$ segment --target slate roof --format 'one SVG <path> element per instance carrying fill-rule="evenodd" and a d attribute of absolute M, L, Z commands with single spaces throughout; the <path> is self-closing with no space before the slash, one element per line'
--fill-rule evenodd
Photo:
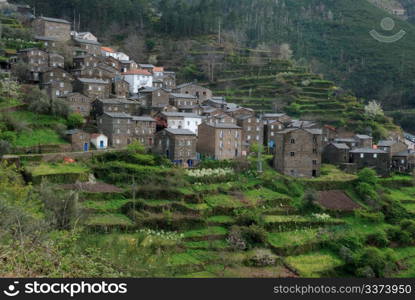
<path fill-rule="evenodd" d="M 130 118 L 134 118 L 130 115 L 125 113 L 111 113 L 108 112 L 104 113 L 104 114 L 109 116 L 113 118 L 126 118 L 124 119 Z"/>
<path fill-rule="evenodd" d="M 133 119 L 135 121 L 141 121 L 152 122 L 156 122 L 156 120 L 149 116 L 134 116 Z"/>
<path fill-rule="evenodd" d="M 196 135 L 195 133 L 187 129 L 176 129 L 169 128 L 165 129 L 166 132 L 176 135 Z"/>
<path fill-rule="evenodd" d="M 387 152 L 379 149 L 365 148 L 358 148 L 353 150 L 349 152 L 352 153 L 360 153 L 377 154 L 387 154 Z"/>
<path fill-rule="evenodd" d="M 360 139 L 371 139 L 373 138 L 367 135 L 365 135 L 357 134 L 356 137 Z"/>
<path fill-rule="evenodd" d="M 83 78 L 78 78 L 78 80 L 84 83 L 88 83 L 103 84 L 108 84 L 108 82 L 100 79 Z"/>
<path fill-rule="evenodd" d="M 342 150 L 350 150 L 349 146 L 346 145 L 348 144 L 338 143 L 331 143 L 331 145 L 332 145 L 336 148 Z"/>
<path fill-rule="evenodd" d="M 75 41 L 79 43 L 90 44 L 96 45 L 100 45 L 100 43 L 96 41 L 90 40 L 81 39 L 77 38 L 74 38 L 74 42 Z"/>
<path fill-rule="evenodd" d="M 189 94 L 183 94 L 175 93 L 171 93 L 171 96 L 174 98 L 192 99 L 197 99 L 197 97 Z"/>
<path fill-rule="evenodd" d="M 396 141 L 390 140 L 381 140 L 380 142 L 379 140 L 378 146 L 381 147 L 390 147 L 395 144 L 396 144 Z"/>
<path fill-rule="evenodd" d="M 59 23 L 68 24 L 72 24 L 68 21 L 63 19 L 54 18 L 46 17 L 41 17 L 39 18 L 45 21 Z"/>
<path fill-rule="evenodd" d="M 181 117 L 198 118 L 202 118 L 199 115 L 192 113 L 173 112 L 163 112 L 161 113 L 167 117 Z"/>
<path fill-rule="evenodd" d="M 223 129 L 240 129 L 242 128 L 234 124 L 230 123 L 210 123 L 206 125 L 216 128 Z"/>

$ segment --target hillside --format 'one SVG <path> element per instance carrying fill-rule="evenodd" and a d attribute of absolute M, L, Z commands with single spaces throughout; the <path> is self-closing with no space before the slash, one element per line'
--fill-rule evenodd
<path fill-rule="evenodd" d="M 223 1 L 219 0 L 201 1 L 166 0 L 160 1 L 78 1 L 67 0 L 56 3 L 50 0 L 28 1 L 41 14 L 67 18 L 72 20 L 75 12 L 77 23 L 80 19 L 82 30 L 91 30 L 102 36 L 105 41 L 136 52 L 133 56 L 140 59 L 154 59 L 174 68 L 192 59 L 192 46 L 195 42 L 207 48 L 213 47 L 206 35 L 221 33 L 221 42 L 227 42 L 233 46 L 255 48 L 264 43 L 269 47 L 289 42 L 297 60 L 303 60 L 314 72 L 325 74 L 327 79 L 336 81 L 344 88 L 353 90 L 358 97 L 381 100 L 387 108 L 399 104 L 405 107 L 414 105 L 412 78 L 415 73 L 415 63 L 410 59 L 415 51 L 415 26 L 397 18 L 394 34 L 402 28 L 408 33 L 402 40 L 392 44 L 380 43 L 370 37 L 369 31 L 375 29 L 384 34 L 392 35 L 380 29 L 380 21 L 389 14 L 365 0 L 352 0 L 336 1 L 324 0 L 246 1 Z M 202 79 L 209 79 L 207 69 L 198 67 Z M 99 18 L 88 18 L 92 10 Z M 179 56 L 170 56 L 171 52 L 180 52 Z M 170 61 L 164 57 L 178 58 Z"/>

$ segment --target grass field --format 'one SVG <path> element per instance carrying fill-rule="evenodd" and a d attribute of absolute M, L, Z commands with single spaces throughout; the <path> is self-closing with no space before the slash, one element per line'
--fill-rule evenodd
<path fill-rule="evenodd" d="M 14 146 L 19 147 L 30 147 L 42 145 L 55 145 L 68 144 L 68 142 L 61 137 L 59 135 L 57 132 L 51 129 L 36 129 L 32 131 L 26 131 L 18 135 Z"/>
<path fill-rule="evenodd" d="M 27 169 L 32 175 L 33 176 L 42 176 L 62 174 L 75 174 L 84 173 L 89 171 L 89 168 L 79 164 L 65 164 L 61 163 L 51 164 L 42 163 L 42 164 L 35 166 L 31 166 L 27 167 Z"/>
<path fill-rule="evenodd" d="M 296 256 L 290 256 L 285 258 L 285 262 L 297 271 L 301 277 L 311 278 L 320 277 L 326 272 L 343 265 L 343 261 L 333 254 L 327 251 L 320 251 L 316 252 L 313 252 L 302 255 Z"/>

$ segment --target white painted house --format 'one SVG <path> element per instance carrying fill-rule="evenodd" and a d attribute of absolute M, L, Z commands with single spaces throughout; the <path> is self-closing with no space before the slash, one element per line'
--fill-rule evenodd
<path fill-rule="evenodd" d="M 134 94 L 138 94 L 139 89 L 144 88 L 152 87 L 153 85 L 153 76 L 149 71 L 141 69 L 134 69 L 136 70 L 132 70 L 122 73 L 123 79 L 129 83 L 130 87 L 130 93 Z"/>
<path fill-rule="evenodd" d="M 91 137 L 91 142 L 95 147 L 95 148 L 99 150 L 103 150 L 108 148 L 108 138 L 106 135 L 102 134 L 92 134 Z"/>
<path fill-rule="evenodd" d="M 192 113 L 170 112 L 162 112 L 161 117 L 166 120 L 167 126 L 167 128 L 176 129 L 185 129 L 189 130 L 197 135 L 198 133 L 198 128 L 199 126 L 202 122 L 202 117 L 196 114 Z"/>

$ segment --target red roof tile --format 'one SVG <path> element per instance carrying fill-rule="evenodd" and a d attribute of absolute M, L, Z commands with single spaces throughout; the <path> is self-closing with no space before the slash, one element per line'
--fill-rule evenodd
<path fill-rule="evenodd" d="M 144 75 L 151 76 L 151 73 L 149 71 L 141 69 L 135 69 L 133 70 L 132 70 L 122 73 L 122 75 Z"/>

